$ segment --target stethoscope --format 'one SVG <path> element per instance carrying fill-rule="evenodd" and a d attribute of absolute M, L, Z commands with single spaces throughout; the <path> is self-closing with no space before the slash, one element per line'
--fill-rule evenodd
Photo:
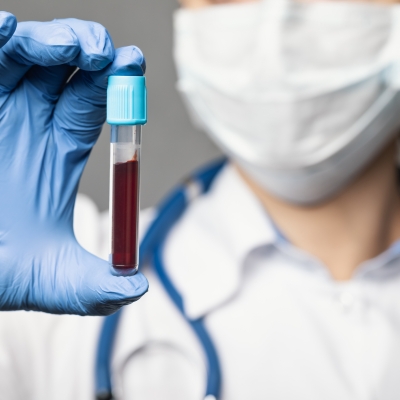
<path fill-rule="evenodd" d="M 164 267 L 162 255 L 163 245 L 170 230 L 182 215 L 192 200 L 198 195 L 206 193 L 209 189 L 214 178 L 222 168 L 227 160 L 219 160 L 208 165 L 195 173 L 183 183 L 178 186 L 160 203 L 156 217 L 148 229 L 140 245 L 140 260 L 139 265 L 153 265 L 154 270 L 167 293 L 184 318 L 194 331 L 203 349 L 207 362 L 207 382 L 204 400 L 219 400 L 221 388 L 221 375 L 220 364 L 217 352 L 201 318 L 194 320 L 189 318 L 185 315 L 182 298 L 170 279 Z M 118 324 L 121 314 L 121 310 L 105 319 L 98 344 L 95 372 L 95 387 L 97 400 L 112 400 L 111 361 L 113 347 Z"/>

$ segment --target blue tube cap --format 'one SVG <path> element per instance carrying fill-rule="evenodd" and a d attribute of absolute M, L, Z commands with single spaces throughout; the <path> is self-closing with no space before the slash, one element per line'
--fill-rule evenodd
<path fill-rule="evenodd" d="M 107 99 L 107 122 L 112 125 L 144 125 L 147 121 L 147 101 L 146 78 L 143 76 L 111 76 L 108 78 Z"/>

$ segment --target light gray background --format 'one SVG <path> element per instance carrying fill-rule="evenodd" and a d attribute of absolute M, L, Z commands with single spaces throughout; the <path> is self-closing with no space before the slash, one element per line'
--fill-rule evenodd
<path fill-rule="evenodd" d="M 47 20 L 71 17 L 96 21 L 104 25 L 112 35 L 116 47 L 134 44 L 140 47 L 146 56 L 149 97 L 149 122 L 144 129 L 142 155 L 142 186 L 141 198 L 142 208 L 153 205 L 180 179 L 193 168 L 221 154 L 204 134 L 195 130 L 190 123 L 178 94 L 175 90 L 175 74 L 172 56 L 172 12 L 178 7 L 175 0 L 2 0 L 0 8 L 15 14 L 19 21 L 32 20 Z M 80 184 L 80 191 L 93 198 L 101 210 L 108 209 L 109 139 L 109 128 L 105 126 L 98 142 L 93 150 Z"/>

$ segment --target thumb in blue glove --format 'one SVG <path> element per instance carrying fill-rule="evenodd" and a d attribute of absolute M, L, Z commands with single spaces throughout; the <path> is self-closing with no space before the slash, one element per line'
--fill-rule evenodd
<path fill-rule="evenodd" d="M 48 22 L 28 22 L 20 23 L 11 39 L 0 50 L 0 304 L 0 310 L 36 310 L 59 314 L 64 313 L 87 315 L 107 315 L 140 298 L 148 290 L 148 283 L 141 273 L 131 277 L 118 277 L 111 274 L 108 263 L 87 252 L 77 243 L 73 231 L 73 211 L 79 180 L 90 152 L 99 135 L 106 116 L 106 92 L 108 76 L 112 74 L 129 75 L 143 75 L 144 59 L 139 49 L 132 46 L 115 50 L 107 30 L 99 24 L 71 19 Z M 0 30 L 1 37 L 11 37 L 13 29 L 12 16 L 3 16 L 5 29 Z"/>

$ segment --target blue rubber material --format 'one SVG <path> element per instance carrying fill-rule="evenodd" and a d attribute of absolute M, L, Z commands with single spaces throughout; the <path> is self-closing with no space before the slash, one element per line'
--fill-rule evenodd
<path fill-rule="evenodd" d="M 98 344 L 95 375 L 96 389 L 96 398 L 99 400 L 105 400 L 112 399 L 111 365 L 111 360 L 114 342 L 119 320 L 121 315 L 121 309 L 119 311 L 105 318 L 103 324 Z"/>

